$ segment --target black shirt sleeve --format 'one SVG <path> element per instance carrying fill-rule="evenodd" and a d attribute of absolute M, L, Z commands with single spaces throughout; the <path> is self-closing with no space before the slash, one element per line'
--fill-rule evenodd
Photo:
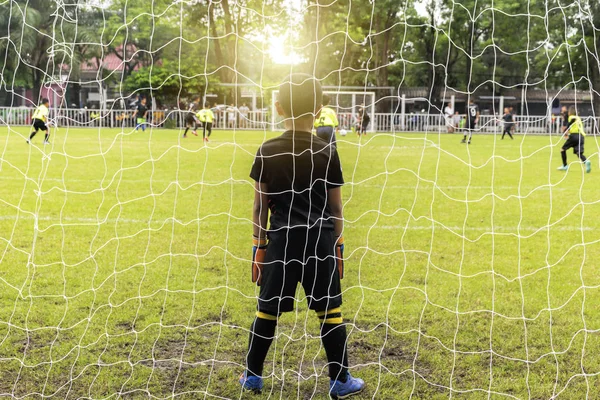
<path fill-rule="evenodd" d="M 251 169 L 250 176 L 254 181 L 262 183 L 266 183 L 266 173 L 264 169 L 264 161 L 262 153 L 262 147 L 260 147 L 257 152 Z"/>
<path fill-rule="evenodd" d="M 336 149 L 333 154 L 330 161 L 329 166 L 327 177 L 327 183 L 326 181 L 327 188 L 332 188 L 341 187 L 344 183 L 343 175 L 339 158 L 338 154 Z"/>

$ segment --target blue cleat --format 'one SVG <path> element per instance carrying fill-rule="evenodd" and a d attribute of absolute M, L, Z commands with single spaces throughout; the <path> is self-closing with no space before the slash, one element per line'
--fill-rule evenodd
<path fill-rule="evenodd" d="M 591 171 L 591 162 L 588 160 L 585 161 L 586 173 L 590 173 Z"/>
<path fill-rule="evenodd" d="M 557 170 L 562 171 L 566 171 L 568 170 L 568 166 L 560 166 L 562 167 L 558 167 Z"/>
<path fill-rule="evenodd" d="M 353 395 L 360 393 L 364 389 L 365 385 L 364 381 L 361 379 L 352 377 L 350 373 L 348 373 L 346 382 L 342 382 L 338 380 L 330 380 L 330 389 L 329 394 L 332 399 L 345 399 Z"/>
<path fill-rule="evenodd" d="M 247 376 L 247 370 L 240 376 L 239 381 L 245 391 L 252 392 L 256 394 L 260 394 L 262 390 L 263 386 L 263 378 L 256 376 Z"/>

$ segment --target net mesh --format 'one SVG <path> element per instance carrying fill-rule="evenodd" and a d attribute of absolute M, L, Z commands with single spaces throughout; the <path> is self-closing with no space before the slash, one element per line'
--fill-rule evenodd
<path fill-rule="evenodd" d="M 598 101 L 598 5 L 591 1 L 426 0 L 248 1 L 0 0 L 0 258 L 0 395 L 15 398 L 243 398 L 237 379 L 243 368 L 259 289 L 250 281 L 253 182 L 247 177 L 258 146 L 280 127 L 271 109 L 274 90 L 287 74 L 298 71 L 314 73 L 327 86 L 339 112 L 363 103 L 374 106 L 371 128 L 379 133 L 337 138 L 345 178 L 344 199 L 346 277 L 342 281 L 351 373 L 367 381 L 364 398 L 596 398 L 600 379 L 600 281 L 598 272 L 600 196 L 596 177 L 569 152 L 569 171 L 560 171 L 560 106 L 575 105 L 585 120 L 585 152 L 596 170 L 598 151 L 595 111 Z M 294 312 L 282 315 L 265 367 L 264 398 L 327 398 L 329 379 L 316 316 L 307 310 L 305 294 L 299 289 Z M 184 131 L 191 102 L 200 108 L 208 102 L 215 116 L 209 143 Z M 50 99 L 49 144 L 43 144 L 43 131 L 26 143 L 31 131 L 32 112 L 42 98 Z M 472 98 L 478 103 L 481 119 L 469 148 L 459 144 L 466 103 Z M 512 107 L 518 116 L 514 140 L 501 139 L 503 107 Z M 458 113 L 455 135 L 446 135 L 445 103 Z M 147 112 L 138 108 L 138 97 L 147 98 Z M 364 97 L 359 103 L 346 96 L 350 91 Z"/>

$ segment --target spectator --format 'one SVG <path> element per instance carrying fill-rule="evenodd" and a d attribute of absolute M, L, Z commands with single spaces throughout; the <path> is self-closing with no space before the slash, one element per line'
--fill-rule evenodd
<path fill-rule="evenodd" d="M 237 111 L 235 106 L 232 102 L 229 107 L 226 109 L 228 118 L 227 119 L 228 128 L 233 129 L 237 128 L 236 127 L 236 111 Z"/>
<path fill-rule="evenodd" d="M 243 103 L 241 107 L 239 108 L 240 116 L 240 128 L 247 128 L 249 119 L 248 118 L 250 110 L 248 107 L 246 103 Z"/>
<path fill-rule="evenodd" d="M 448 133 L 454 133 L 453 116 L 454 112 L 452 108 L 451 103 L 448 103 L 444 110 L 445 122 L 447 129 Z"/>

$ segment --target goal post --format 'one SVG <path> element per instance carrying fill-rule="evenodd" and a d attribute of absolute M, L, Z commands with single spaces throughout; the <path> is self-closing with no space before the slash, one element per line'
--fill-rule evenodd
<path fill-rule="evenodd" d="M 357 115 L 362 107 L 366 108 L 370 117 L 370 122 L 367 130 L 372 133 L 376 132 L 375 96 L 375 92 L 363 91 L 325 90 L 322 94 L 330 96 L 330 102 L 329 106 L 335 110 L 337 114 L 340 128 L 349 130 L 358 123 Z M 277 101 L 279 90 L 273 90 L 271 97 L 271 131 L 283 130 L 283 118 L 277 114 L 275 104 Z"/>

